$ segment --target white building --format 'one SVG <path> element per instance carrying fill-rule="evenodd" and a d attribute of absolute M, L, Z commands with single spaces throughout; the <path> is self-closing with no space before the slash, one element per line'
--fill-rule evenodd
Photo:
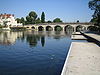
<path fill-rule="evenodd" d="M 14 17 L 14 15 L 10 14 L 0 14 L 0 25 L 4 26 L 9 27 L 22 26 L 22 23 L 17 23 L 17 22 Z"/>

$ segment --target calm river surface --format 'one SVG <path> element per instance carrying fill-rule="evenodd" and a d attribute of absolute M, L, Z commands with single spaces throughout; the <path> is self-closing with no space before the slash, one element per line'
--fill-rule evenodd
<path fill-rule="evenodd" d="M 71 43 L 70 34 L 71 33 L 59 32 L 43 32 L 33 31 L 29 30 L 31 31 L 4 31 L 0 32 L 0 75 L 60 75 L 64 64 L 65 58 L 66 60 L 67 53 L 69 49 Z"/>

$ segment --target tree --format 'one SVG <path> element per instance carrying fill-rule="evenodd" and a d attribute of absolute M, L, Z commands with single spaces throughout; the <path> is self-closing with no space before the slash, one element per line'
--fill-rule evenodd
<path fill-rule="evenodd" d="M 0 28 L 2 28 L 3 27 L 0 23 Z"/>
<path fill-rule="evenodd" d="M 59 19 L 61 18 L 57 18 L 53 20 L 54 23 L 58 23 L 63 21 Z"/>
<path fill-rule="evenodd" d="M 49 20 L 48 22 L 47 20 L 47 23 L 51 23 L 53 22 Z"/>
<path fill-rule="evenodd" d="M 21 19 L 19 18 L 16 19 L 17 23 L 21 23 Z"/>
<path fill-rule="evenodd" d="M 88 5 L 89 5 L 89 7 L 91 10 L 94 10 L 93 18 L 92 21 L 95 21 L 96 20 L 96 22 L 97 24 L 100 27 L 100 0 L 92 0 L 92 1 L 89 1 Z M 96 19 L 94 20 L 94 19 Z"/>
<path fill-rule="evenodd" d="M 97 18 L 92 18 L 90 22 L 92 22 L 96 24 L 97 22 Z"/>
<path fill-rule="evenodd" d="M 30 16 L 26 16 L 26 24 L 31 24 L 32 22 L 32 18 L 31 20 Z"/>
<path fill-rule="evenodd" d="M 35 21 L 37 17 L 37 16 L 36 12 L 32 11 L 29 13 L 29 16 Z"/>
<path fill-rule="evenodd" d="M 6 24 L 10 21 L 3 21 L 4 27 L 5 27 L 9 26 Z"/>
<path fill-rule="evenodd" d="M 35 24 L 36 22 L 37 14 L 33 11 L 32 10 L 26 18 L 26 23 L 29 24 Z"/>
<path fill-rule="evenodd" d="M 77 20 L 77 23 L 79 23 L 79 20 Z"/>
<path fill-rule="evenodd" d="M 45 23 L 45 13 L 43 11 L 41 17 L 41 22 L 44 23 Z"/>
<path fill-rule="evenodd" d="M 41 23 L 41 22 L 40 18 L 37 18 L 36 21 L 36 23 Z"/>
<path fill-rule="evenodd" d="M 25 25 L 25 21 L 23 17 L 21 18 L 21 22 L 24 26 Z"/>

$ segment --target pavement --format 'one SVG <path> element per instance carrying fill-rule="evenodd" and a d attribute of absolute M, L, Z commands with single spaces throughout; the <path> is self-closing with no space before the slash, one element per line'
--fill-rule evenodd
<path fill-rule="evenodd" d="M 99 41 L 100 41 L 100 35 L 89 33 L 85 33 L 85 35 L 87 35 Z"/>
<path fill-rule="evenodd" d="M 66 59 L 64 67 L 61 75 L 100 75 L 100 47 L 93 43 L 79 42 L 72 42 L 72 45 L 70 53 L 68 59 Z"/>
<path fill-rule="evenodd" d="M 75 32 L 71 35 L 80 35 L 82 33 L 78 32 Z"/>
<path fill-rule="evenodd" d="M 88 39 L 84 37 L 80 32 L 75 32 L 77 33 L 73 33 L 71 37 L 72 40 L 86 40 Z"/>
<path fill-rule="evenodd" d="M 92 42 L 91 43 L 89 42 L 72 42 L 71 46 L 70 47 L 69 52 L 66 59 L 63 69 L 61 75 L 100 75 L 100 47 L 96 44 Z M 93 34 L 89 34 L 87 33 L 85 34 L 91 37 L 97 39 L 95 40 L 100 40 L 100 35 Z M 75 38 L 79 38 L 83 36 L 78 33 L 78 35 L 73 34 L 75 35 Z"/>
<path fill-rule="evenodd" d="M 87 40 L 87 38 L 83 37 L 85 36 L 79 35 L 72 35 L 71 39 L 74 40 Z"/>

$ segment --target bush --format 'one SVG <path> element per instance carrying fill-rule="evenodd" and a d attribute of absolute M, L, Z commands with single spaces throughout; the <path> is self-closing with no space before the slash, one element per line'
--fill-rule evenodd
<path fill-rule="evenodd" d="M 0 29 L 1 28 L 4 26 L 0 25 Z"/>
<path fill-rule="evenodd" d="M 87 30 L 94 31 L 98 31 L 98 28 L 95 26 L 91 26 L 87 28 L 89 29 Z"/>
<path fill-rule="evenodd" d="M 24 27 L 11 27 L 11 30 L 26 30 L 26 28 Z"/>
<path fill-rule="evenodd" d="M 57 31 L 61 31 L 63 29 L 61 27 L 57 27 L 56 30 Z"/>

